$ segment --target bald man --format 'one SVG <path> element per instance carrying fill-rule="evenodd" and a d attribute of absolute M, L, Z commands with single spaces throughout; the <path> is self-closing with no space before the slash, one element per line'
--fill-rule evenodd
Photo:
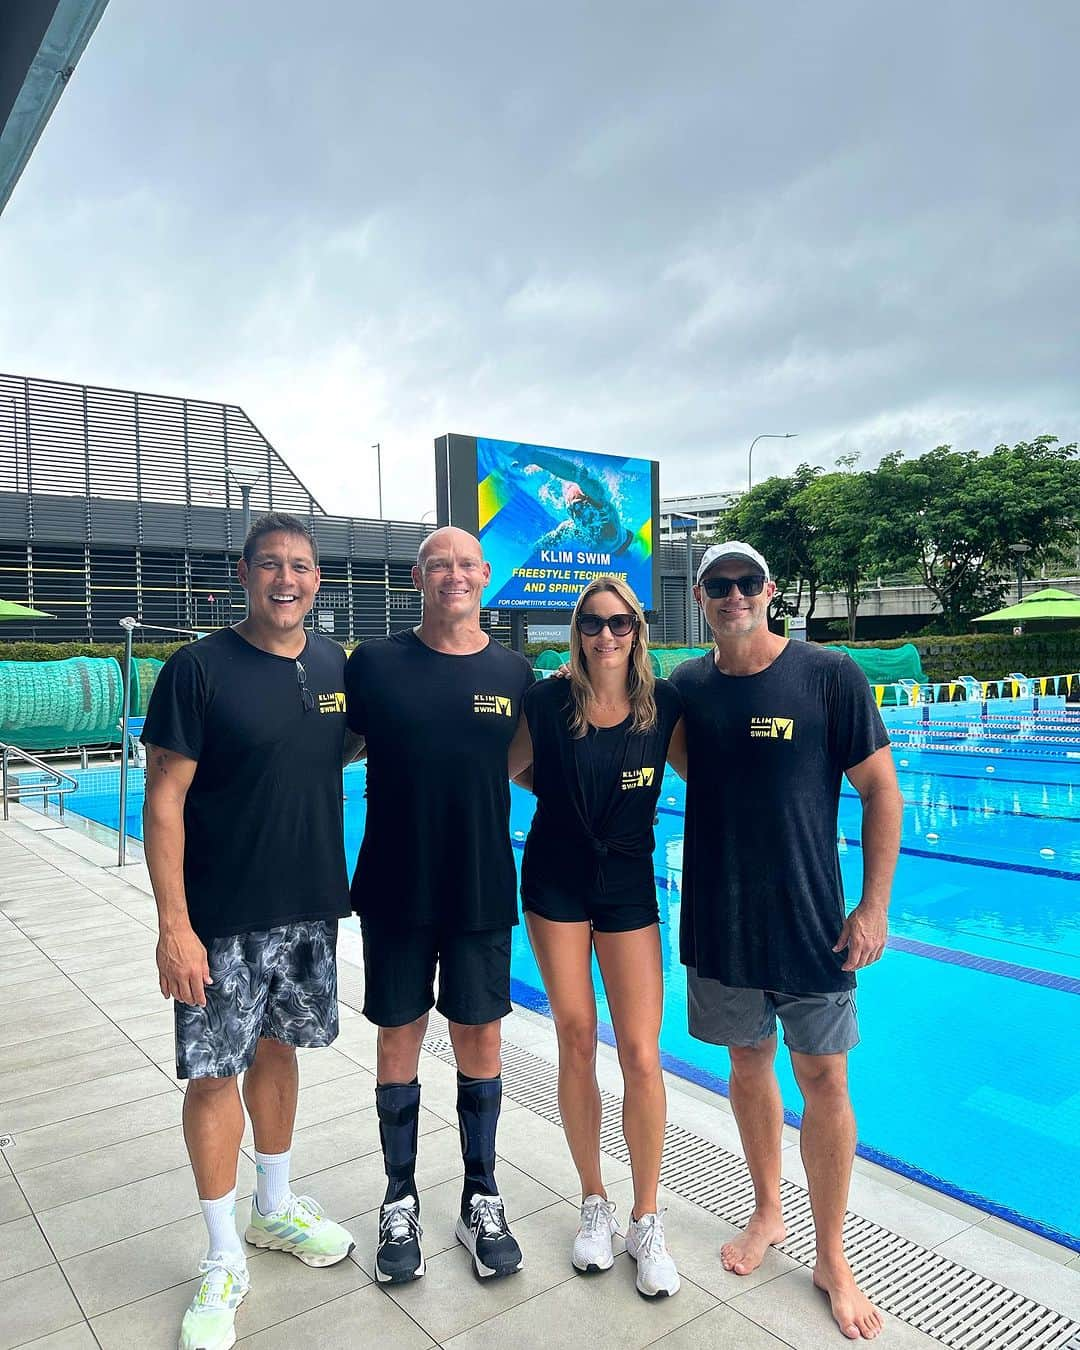
<path fill-rule="evenodd" d="M 365 1016 L 379 1027 L 376 1100 L 388 1187 L 380 1212 L 376 1273 L 379 1282 L 396 1283 L 420 1278 L 425 1273 L 415 1172 L 420 1097 L 419 1054 L 432 1005 L 447 1017 L 458 1068 L 457 1101 L 465 1175 L 456 1233 L 483 1279 L 508 1275 L 521 1268 L 522 1254 L 508 1227 L 494 1175 L 496 1127 L 501 1103 L 501 1018 L 509 1012 L 511 930 L 517 921 L 516 878 L 509 834 L 508 748 L 516 728 L 523 694 L 534 678 L 526 660 L 489 639 L 479 624 L 481 597 L 491 575 L 478 540 L 460 529 L 444 527 L 425 539 L 411 575 L 424 600 L 420 627 L 360 645 L 348 660 L 345 677 L 349 729 L 366 740 L 368 817 L 352 885 L 352 906 L 361 916 L 364 940 Z"/>

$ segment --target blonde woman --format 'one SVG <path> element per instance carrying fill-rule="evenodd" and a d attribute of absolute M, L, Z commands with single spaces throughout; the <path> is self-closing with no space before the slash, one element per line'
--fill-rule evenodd
<path fill-rule="evenodd" d="M 667 1248 L 656 1197 L 667 1113 L 658 1042 L 662 1015 L 663 981 L 653 860 L 653 824 L 669 743 L 681 716 L 678 696 L 668 683 L 654 678 L 649 660 L 644 615 L 634 592 L 618 577 L 599 577 L 580 594 L 572 616 L 568 678 L 541 681 L 526 692 L 521 721 L 510 752 L 510 776 L 530 778 L 538 803 L 522 861 L 522 897 L 528 931 L 552 1010 L 559 1043 L 559 1103 L 567 1139 L 582 1185 L 581 1225 L 574 1241 L 573 1263 L 581 1272 L 608 1270 L 613 1262 L 614 1205 L 608 1201 L 600 1170 L 601 1104 L 596 1076 L 597 1009 L 590 971 L 594 950 L 603 976 L 624 1082 L 623 1130 L 631 1157 L 635 1201 L 625 1245 L 637 1264 L 637 1289 L 648 1298 L 676 1293 L 680 1285 L 676 1266 Z"/>

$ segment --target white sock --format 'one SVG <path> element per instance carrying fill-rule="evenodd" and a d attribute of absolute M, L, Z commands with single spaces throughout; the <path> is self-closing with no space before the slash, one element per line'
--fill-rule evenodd
<path fill-rule="evenodd" d="M 264 1154 L 255 1150 L 256 1170 L 256 1202 L 260 1213 L 265 1216 L 279 1208 L 289 1194 L 290 1151 L 272 1155 Z"/>
<path fill-rule="evenodd" d="M 200 1200 L 201 1206 L 208 1231 L 208 1255 L 226 1252 L 243 1253 L 243 1249 L 236 1226 L 235 1218 L 236 1202 L 236 1186 L 228 1194 L 218 1199 L 210 1200 Z"/>

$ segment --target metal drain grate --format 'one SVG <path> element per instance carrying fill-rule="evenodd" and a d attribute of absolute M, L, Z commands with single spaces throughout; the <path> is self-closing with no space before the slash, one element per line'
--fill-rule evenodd
<path fill-rule="evenodd" d="M 1080 1350 L 1080 1324 L 858 1215 L 847 1214 L 845 1239 L 852 1268 L 868 1296 L 883 1310 L 954 1350 Z M 753 1208 L 753 1190 L 743 1158 L 674 1124 L 667 1124 L 662 1182 L 667 1189 L 737 1227 L 745 1224 Z M 557 1103 L 557 1071 L 553 1065 L 528 1051 L 504 1043 L 503 1072 L 505 1095 L 552 1123 L 561 1124 Z M 809 1268 L 814 1262 L 814 1233 L 808 1193 L 786 1179 L 780 1183 L 789 1235 L 779 1250 Z M 604 1119 L 601 1131 L 601 1148 L 622 1163 L 630 1162 L 620 1124 L 621 1099 L 601 1091 Z M 455 1062 L 450 1040 L 436 1032 L 425 1041 L 424 1049 L 446 1063 Z"/>

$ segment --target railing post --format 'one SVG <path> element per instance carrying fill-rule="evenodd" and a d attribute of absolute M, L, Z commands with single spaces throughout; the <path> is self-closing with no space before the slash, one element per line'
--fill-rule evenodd
<path fill-rule="evenodd" d="M 8 776 L 9 750 L 5 745 L 2 756 L 2 784 L 3 806 L 3 817 L 5 821 L 9 821 L 9 802 L 8 791 L 9 787 Z"/>
<path fill-rule="evenodd" d="M 128 743 L 129 729 L 133 631 L 137 622 L 132 616 L 120 620 L 120 625 L 125 631 L 125 649 L 123 679 L 123 700 L 121 730 L 122 751 L 120 764 L 118 866 L 123 867 L 126 863 L 126 819 L 127 785 L 129 761 L 129 748 Z"/>

